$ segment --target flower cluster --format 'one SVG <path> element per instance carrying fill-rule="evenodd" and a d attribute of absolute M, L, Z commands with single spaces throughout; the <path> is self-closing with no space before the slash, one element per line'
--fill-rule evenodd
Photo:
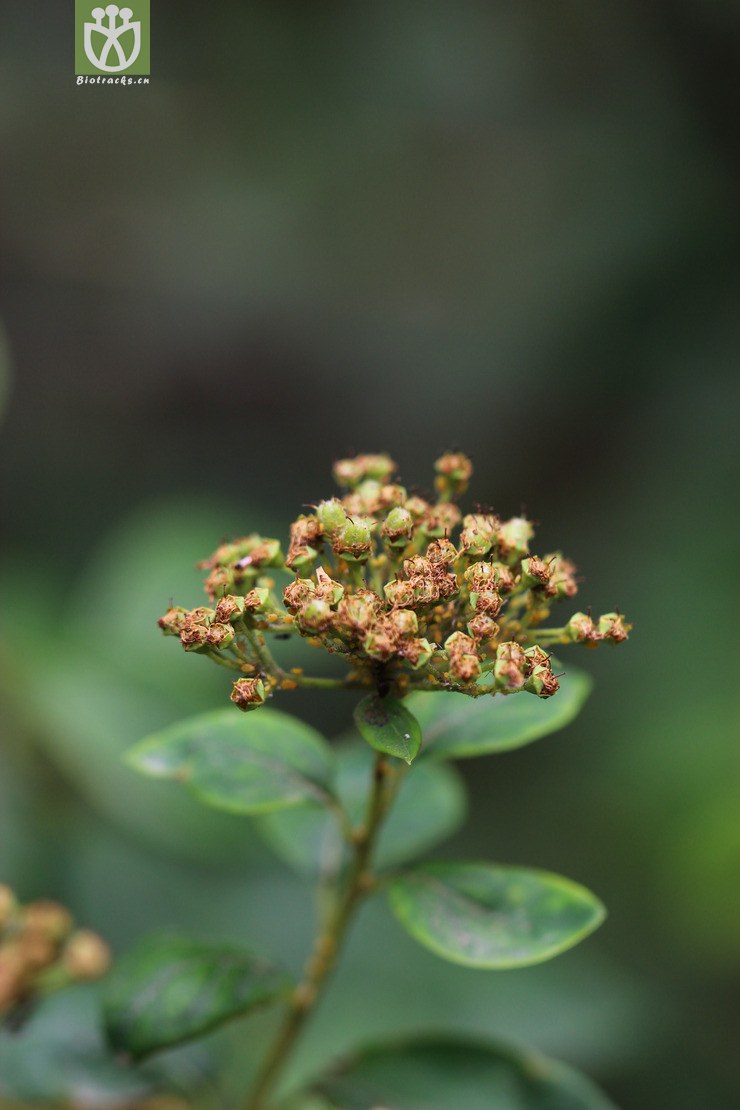
<path fill-rule="evenodd" d="M 69 984 L 98 978 L 107 971 L 110 961 L 109 949 L 98 935 L 88 930 L 75 929 L 71 915 L 65 907 L 50 901 L 36 901 L 23 906 L 19 904 L 10 888 L 0 884 L 0 1019 L 9 1018 L 38 996 Z"/>
<path fill-rule="evenodd" d="M 447 689 L 473 696 L 524 691 L 546 698 L 556 693 L 559 685 L 546 647 L 578 641 L 594 648 L 600 641 L 622 642 L 631 628 L 617 611 L 595 618 L 580 611 L 561 627 L 543 627 L 555 602 L 574 597 L 579 586 L 574 565 L 559 552 L 537 555 L 529 549 L 535 531 L 524 515 L 504 520 L 484 507 L 464 516 L 457 503 L 472 477 L 472 464 L 464 454 L 448 452 L 435 462 L 435 496 L 429 499 L 408 491 L 395 480 L 396 466 L 387 455 L 363 455 L 335 463 L 333 476 L 344 493 L 322 501 L 293 522 L 285 556 L 278 541 L 253 534 L 223 545 L 199 566 L 208 572 L 204 586 L 212 604 L 192 609 L 172 608 L 158 621 L 165 634 L 178 637 L 185 651 L 200 653 L 239 672 L 230 697 L 243 711 L 259 707 L 274 689 L 313 685 L 374 686 L 404 694 L 408 689 Z M 313 645 L 345 657 L 350 669 L 342 679 L 309 678 L 297 668 L 288 673 L 275 663 L 265 635 L 300 635 Z M 281 571 L 294 576 L 280 592 L 273 576 Z"/>

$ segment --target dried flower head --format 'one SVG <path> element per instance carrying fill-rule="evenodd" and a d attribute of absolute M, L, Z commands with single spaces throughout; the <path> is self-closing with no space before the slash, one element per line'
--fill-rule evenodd
<path fill-rule="evenodd" d="M 387 455 L 363 455 L 337 461 L 333 474 L 345 493 L 318 502 L 313 513 L 300 515 L 292 524 L 286 557 L 278 541 L 255 534 L 222 545 L 200 566 L 208 572 L 206 591 L 216 608 L 172 608 L 158 621 L 165 635 L 178 636 L 185 650 L 202 654 L 238 672 L 230 698 L 243 710 L 258 708 L 274 690 L 314 685 L 374 686 L 404 694 L 409 689 L 446 689 L 473 696 L 527 692 L 546 699 L 556 693 L 559 685 L 546 649 L 556 644 L 623 642 L 631 627 L 617 611 L 595 618 L 579 612 L 559 627 L 542 627 L 554 604 L 578 592 L 575 566 L 559 552 L 539 555 L 530 550 L 535 528 L 523 515 L 504 520 L 486 509 L 463 515 L 455 502 L 467 489 L 474 468 L 465 454 L 447 453 L 435 462 L 435 503 L 410 494 L 394 480 L 396 466 Z M 333 655 L 343 655 L 348 669 L 344 678 L 309 678 L 298 669 L 288 672 L 277 664 L 267 643 L 271 635 L 287 638 L 297 634 Z M 273 579 L 263 577 L 267 567 L 293 576 L 278 593 Z"/>

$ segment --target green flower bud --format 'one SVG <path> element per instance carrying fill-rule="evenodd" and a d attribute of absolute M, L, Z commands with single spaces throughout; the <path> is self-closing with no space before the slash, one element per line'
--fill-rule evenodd
<path fill-rule="evenodd" d="M 480 661 L 477 654 L 477 645 L 472 638 L 459 631 L 454 633 L 446 639 L 444 646 L 448 656 L 450 673 L 463 682 L 472 682 L 480 676 L 481 672 Z"/>
<path fill-rule="evenodd" d="M 523 584 L 531 589 L 542 590 L 550 594 L 551 571 L 549 566 L 540 558 L 536 556 L 530 556 L 523 559 L 521 565 L 521 572 Z"/>
<path fill-rule="evenodd" d="M 429 508 L 422 519 L 420 526 L 423 533 L 430 537 L 440 538 L 451 534 L 460 522 L 461 514 L 457 506 L 451 503 L 441 503 Z M 408 501 L 405 506 L 409 511 L 413 511 Z"/>
<path fill-rule="evenodd" d="M 414 637 L 403 641 L 399 649 L 399 653 L 410 665 L 414 669 L 420 669 L 428 664 L 435 650 L 435 646 L 427 638 L 416 638 Z"/>
<path fill-rule="evenodd" d="M 340 500 L 335 497 L 330 500 L 322 501 L 318 506 L 316 512 L 316 516 L 324 532 L 331 536 L 336 531 L 344 526 L 347 520 L 347 515 L 343 506 Z"/>
<path fill-rule="evenodd" d="M 220 623 L 214 623 L 207 630 L 207 641 L 208 646 L 217 650 L 228 647 L 233 641 L 235 637 L 234 629 L 230 624 Z"/>
<path fill-rule="evenodd" d="M 502 600 L 496 590 L 484 590 L 479 592 L 471 592 L 470 597 L 470 603 L 477 613 L 486 614 L 494 619 L 499 613 L 502 607 Z"/>
<path fill-rule="evenodd" d="M 412 515 L 406 508 L 396 507 L 390 511 L 383 525 L 382 534 L 391 547 L 405 547 L 413 536 L 414 521 Z"/>
<path fill-rule="evenodd" d="M 553 595 L 559 598 L 572 597 L 578 592 L 578 585 L 576 579 L 576 567 L 572 562 L 558 553 L 544 555 L 544 560 L 550 569 L 550 584 Z"/>
<path fill-rule="evenodd" d="M 320 631 L 326 628 L 331 622 L 334 614 L 330 604 L 321 598 L 315 597 L 306 602 L 299 612 L 297 620 L 301 628 L 311 631 Z"/>
<path fill-rule="evenodd" d="M 160 617 L 157 623 L 165 635 L 178 636 L 189 614 L 187 609 L 180 607 L 171 607 L 164 616 Z"/>
<path fill-rule="evenodd" d="M 363 642 L 364 651 L 370 658 L 380 661 L 387 661 L 396 653 L 397 645 L 397 638 L 389 631 L 381 625 L 373 627 L 369 630 Z"/>
<path fill-rule="evenodd" d="M 315 593 L 315 583 L 310 579 L 298 578 L 283 589 L 283 600 L 285 605 L 289 612 L 294 613 Z"/>
<path fill-rule="evenodd" d="M 501 524 L 499 531 L 499 544 L 506 559 L 510 562 L 515 561 L 527 555 L 529 550 L 529 541 L 534 535 L 533 525 L 525 517 L 515 517 Z"/>
<path fill-rule="evenodd" d="M 631 626 L 625 623 L 621 615 L 617 612 L 612 612 L 602 615 L 599 619 L 598 626 L 598 630 L 603 639 L 609 640 L 615 643 L 620 643 L 627 639 Z"/>
<path fill-rule="evenodd" d="M 319 566 L 316 572 L 316 595 L 327 602 L 332 606 L 337 605 L 344 595 L 344 588 L 341 584 L 330 577 L 323 567 Z"/>
<path fill-rule="evenodd" d="M 361 455 L 354 458 L 339 460 L 333 467 L 334 478 L 341 487 L 355 488 L 363 479 L 370 478 L 385 484 L 396 470 L 396 464 L 386 455 L 380 454 L 378 455 Z"/>
<path fill-rule="evenodd" d="M 523 648 L 513 640 L 501 644 L 497 647 L 494 668 L 494 675 L 498 688 L 504 692 L 515 692 L 523 687 L 528 671 L 527 660 Z"/>
<path fill-rule="evenodd" d="M 237 577 L 240 583 L 244 580 L 245 572 L 237 572 L 231 567 L 219 567 L 213 569 L 206 578 L 204 585 L 205 591 L 210 598 L 215 600 L 228 594 L 235 589 Z"/>
<path fill-rule="evenodd" d="M 426 516 L 430 511 L 431 507 L 426 500 L 418 496 L 414 496 L 408 497 L 404 503 L 404 507 L 410 512 L 416 521 L 420 520 Z"/>
<path fill-rule="evenodd" d="M 393 609 L 387 616 L 387 620 L 389 624 L 399 636 L 404 637 L 415 636 L 418 632 L 418 620 L 415 612 L 409 609 Z"/>
<path fill-rule="evenodd" d="M 435 487 L 443 498 L 453 498 L 465 492 L 473 472 L 472 462 L 467 456 L 461 453 L 447 453 L 435 461 L 435 469 L 437 473 L 435 480 Z"/>
<path fill-rule="evenodd" d="M 494 574 L 493 569 L 493 565 L 487 561 L 479 561 L 473 563 L 464 571 L 463 578 L 471 591 L 478 592 L 486 588 L 490 585 L 494 585 L 493 578 Z"/>
<path fill-rule="evenodd" d="M 499 627 L 490 615 L 483 613 L 477 613 L 467 624 L 468 631 L 471 637 L 479 643 L 484 643 L 494 637 L 499 632 Z"/>
<path fill-rule="evenodd" d="M 234 682 L 231 694 L 231 699 L 239 709 L 246 712 L 256 709 L 264 703 L 266 695 L 264 685 L 260 678 L 243 678 Z"/>
<path fill-rule="evenodd" d="M 379 507 L 382 509 L 389 509 L 396 506 L 403 506 L 407 499 L 407 491 L 403 486 L 396 484 L 386 484 L 381 486 L 378 495 Z"/>
<path fill-rule="evenodd" d="M 426 552 L 426 557 L 432 567 L 441 567 L 445 570 L 458 559 L 458 553 L 454 544 L 447 538 L 433 540 L 428 546 Z"/>
<path fill-rule="evenodd" d="M 587 613 L 579 612 L 572 616 L 565 626 L 565 635 L 574 642 L 582 642 L 594 644 L 603 639 L 603 635 L 596 627 L 591 617 Z"/>
<path fill-rule="evenodd" d="M 524 689 L 542 698 L 546 698 L 554 695 L 559 689 L 558 679 L 553 675 L 549 656 L 537 645 L 525 651 L 526 660 L 529 673 L 524 685 Z"/>
<path fill-rule="evenodd" d="M 365 562 L 371 553 L 372 547 L 371 529 L 367 521 L 359 520 L 357 521 L 348 521 L 336 536 L 332 545 L 335 553 L 343 557 L 346 561 L 357 562 Z"/>
<path fill-rule="evenodd" d="M 381 609 L 380 599 L 371 591 L 359 591 L 355 594 L 347 595 L 340 601 L 337 610 L 337 619 L 335 623 L 336 630 L 346 629 L 350 632 L 364 634 L 375 621 Z"/>
<path fill-rule="evenodd" d="M 384 587 L 384 593 L 387 600 L 388 604 L 394 607 L 405 608 L 414 603 L 415 599 L 414 587 L 411 582 L 402 580 L 397 580 L 387 583 Z"/>

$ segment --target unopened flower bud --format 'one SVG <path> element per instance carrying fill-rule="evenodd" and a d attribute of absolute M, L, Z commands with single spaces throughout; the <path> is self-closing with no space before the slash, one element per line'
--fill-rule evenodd
<path fill-rule="evenodd" d="M 171 607 L 163 616 L 159 618 L 157 623 L 165 635 L 178 636 L 188 615 L 188 610 L 182 607 Z"/>
<path fill-rule="evenodd" d="M 614 643 L 620 643 L 627 639 L 631 626 L 625 623 L 621 615 L 617 612 L 613 612 L 602 615 L 599 619 L 598 626 L 598 630 L 603 639 L 612 641 Z"/>
<path fill-rule="evenodd" d="M 529 540 L 534 536 L 534 530 L 530 521 L 523 517 L 515 517 L 501 524 L 498 535 L 501 551 L 508 562 L 515 561 L 527 555 L 529 550 Z"/>
<path fill-rule="evenodd" d="M 595 643 L 603 639 L 603 635 L 596 627 L 591 617 L 587 613 L 579 612 L 572 616 L 565 626 L 565 635 L 575 642 Z"/>
<path fill-rule="evenodd" d="M 241 678 L 234 683 L 231 694 L 231 699 L 240 710 L 249 711 L 259 708 L 265 701 L 265 689 L 261 678 Z"/>
<path fill-rule="evenodd" d="M 480 661 L 477 654 L 477 646 L 475 640 L 461 632 L 457 632 L 449 636 L 445 642 L 444 646 L 448 656 L 450 673 L 463 682 L 470 682 L 478 678 L 481 672 Z"/>
<path fill-rule="evenodd" d="M 180 632 L 180 640 L 183 646 L 186 651 L 198 651 L 203 649 L 207 645 L 209 632 L 209 626 L 196 620 L 189 618 L 183 625 Z"/>
<path fill-rule="evenodd" d="M 344 594 L 344 587 L 338 582 L 332 579 L 328 573 L 320 565 L 316 571 L 316 595 L 323 600 L 327 601 L 331 606 L 335 606 L 340 601 Z"/>
<path fill-rule="evenodd" d="M 60 941 L 68 934 L 72 927 L 72 918 L 70 912 L 63 906 L 53 901 L 47 900 L 39 900 L 26 905 L 22 912 L 22 926 L 24 934 L 38 934 L 55 941 Z"/>
<path fill-rule="evenodd" d="M 437 473 L 435 480 L 435 487 L 443 498 L 454 498 L 465 492 L 473 472 L 473 467 L 470 459 L 462 453 L 447 453 L 435 461 L 435 469 Z"/>
<path fill-rule="evenodd" d="M 488 514 L 470 514 L 463 519 L 463 529 L 460 536 L 460 545 L 466 554 L 475 556 L 487 554 L 495 543 L 499 522 L 497 518 Z"/>
<path fill-rule="evenodd" d="M 286 586 L 283 592 L 283 600 L 286 607 L 291 613 L 295 613 L 315 592 L 315 583 L 310 579 L 300 578 L 296 578 L 295 581 Z"/>
<path fill-rule="evenodd" d="M 334 614 L 329 602 L 317 597 L 308 600 L 300 610 L 296 618 L 297 622 L 301 628 L 311 631 L 322 631 L 330 625 Z"/>
<path fill-rule="evenodd" d="M 227 648 L 233 641 L 235 637 L 234 629 L 230 624 L 224 623 L 213 623 L 207 630 L 207 638 L 206 642 L 209 647 L 217 650 Z"/>
<path fill-rule="evenodd" d="M 90 981 L 100 978 L 110 968 L 111 958 L 110 950 L 103 940 L 95 933 L 89 930 L 78 930 L 69 938 L 62 955 L 62 962 L 71 979 L 75 981 Z"/>
<path fill-rule="evenodd" d="M 399 636 L 404 637 L 415 636 L 418 631 L 418 621 L 415 611 L 408 609 L 393 609 L 387 616 L 386 620 L 389 624 Z"/>
<path fill-rule="evenodd" d="M 552 672 L 550 658 L 538 645 L 524 651 L 527 659 L 528 674 L 524 686 L 526 690 L 542 698 L 553 696 L 559 690 L 559 682 Z"/>
<path fill-rule="evenodd" d="M 396 469 L 396 464 L 386 455 L 380 454 L 378 455 L 361 455 L 354 458 L 343 459 L 336 462 L 333 468 L 334 477 L 338 484 L 345 487 L 353 488 L 366 478 L 370 478 L 386 484 Z"/>
<path fill-rule="evenodd" d="M 343 506 L 340 500 L 336 498 L 320 502 L 316 510 L 316 516 L 322 528 L 327 535 L 331 536 L 339 529 L 343 527 L 347 520 L 347 515 Z"/>
<path fill-rule="evenodd" d="M 404 580 L 395 580 L 388 583 L 384 586 L 384 593 L 387 600 L 390 605 L 395 607 L 404 608 L 414 603 L 415 598 L 414 587 L 410 581 Z"/>
<path fill-rule="evenodd" d="M 403 640 L 398 653 L 410 664 L 413 669 L 418 669 L 424 666 L 430 661 L 435 649 L 434 645 L 426 638 L 411 637 L 413 638 Z"/>
<path fill-rule="evenodd" d="M 517 642 L 509 641 L 498 645 L 496 653 L 496 661 L 494 665 L 494 675 L 497 685 L 502 691 L 509 692 L 517 691 L 523 687 L 528 671 L 527 660 L 523 649 Z"/>
<path fill-rule="evenodd" d="M 551 571 L 549 566 L 540 558 L 536 556 L 531 556 L 523 559 L 521 565 L 522 582 L 529 588 L 548 591 L 550 586 L 551 576 Z"/>
<path fill-rule="evenodd" d="M 578 592 L 578 586 L 576 578 L 576 567 L 572 562 L 558 553 L 544 556 L 545 561 L 549 566 L 551 575 L 550 586 L 554 596 L 559 598 L 572 597 Z"/>
<path fill-rule="evenodd" d="M 421 532 L 430 537 L 441 538 L 452 533 L 460 522 L 461 514 L 457 506 L 450 502 L 443 502 L 429 508 L 420 522 Z M 405 506 L 409 511 L 413 511 L 408 501 Z"/>
<path fill-rule="evenodd" d="M 389 509 L 398 506 L 403 506 L 407 499 L 407 490 L 401 485 L 389 483 L 381 486 L 378 495 L 379 507 L 382 509 Z"/>
<path fill-rule="evenodd" d="M 237 577 L 240 587 L 246 575 L 242 571 L 237 572 L 231 567 L 218 567 L 213 569 L 207 577 L 204 584 L 207 595 L 214 600 L 222 597 L 232 592 L 237 585 Z"/>
<path fill-rule="evenodd" d="M 421 520 L 429 512 L 431 507 L 426 500 L 416 495 L 407 498 L 403 506 L 410 512 L 416 521 Z"/>
<path fill-rule="evenodd" d="M 477 613 L 485 614 L 494 619 L 502 609 L 502 599 L 496 590 L 483 590 L 479 592 L 472 591 L 470 595 L 470 603 Z"/>
<path fill-rule="evenodd" d="M 367 633 L 363 642 L 364 651 L 370 658 L 380 661 L 387 661 L 396 653 L 397 645 L 397 637 L 390 631 L 381 625 L 372 627 Z"/>
<path fill-rule="evenodd" d="M 405 547 L 413 536 L 414 523 L 412 515 L 406 508 L 397 507 L 390 510 L 382 528 L 382 534 L 391 547 Z"/>
<path fill-rule="evenodd" d="M 483 613 L 477 613 L 467 624 L 469 634 L 479 643 L 484 643 L 492 638 L 498 633 L 499 627 L 490 615 Z"/>
<path fill-rule="evenodd" d="M 349 520 L 335 537 L 332 545 L 335 553 L 343 557 L 346 561 L 359 562 L 365 562 L 371 553 L 372 547 L 371 527 L 363 520 L 355 522 Z"/>
<path fill-rule="evenodd" d="M 428 545 L 426 552 L 426 557 L 432 566 L 446 568 L 457 560 L 458 554 L 456 547 L 449 539 L 445 538 L 434 540 Z"/>

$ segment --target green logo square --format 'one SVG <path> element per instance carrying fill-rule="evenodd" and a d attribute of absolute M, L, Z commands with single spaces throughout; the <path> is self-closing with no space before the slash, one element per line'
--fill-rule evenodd
<path fill-rule="evenodd" d="M 89 75 L 120 76 L 150 74 L 150 0 L 133 0 L 121 6 L 114 4 L 101 6 L 93 0 L 75 0 L 75 75 Z"/>

